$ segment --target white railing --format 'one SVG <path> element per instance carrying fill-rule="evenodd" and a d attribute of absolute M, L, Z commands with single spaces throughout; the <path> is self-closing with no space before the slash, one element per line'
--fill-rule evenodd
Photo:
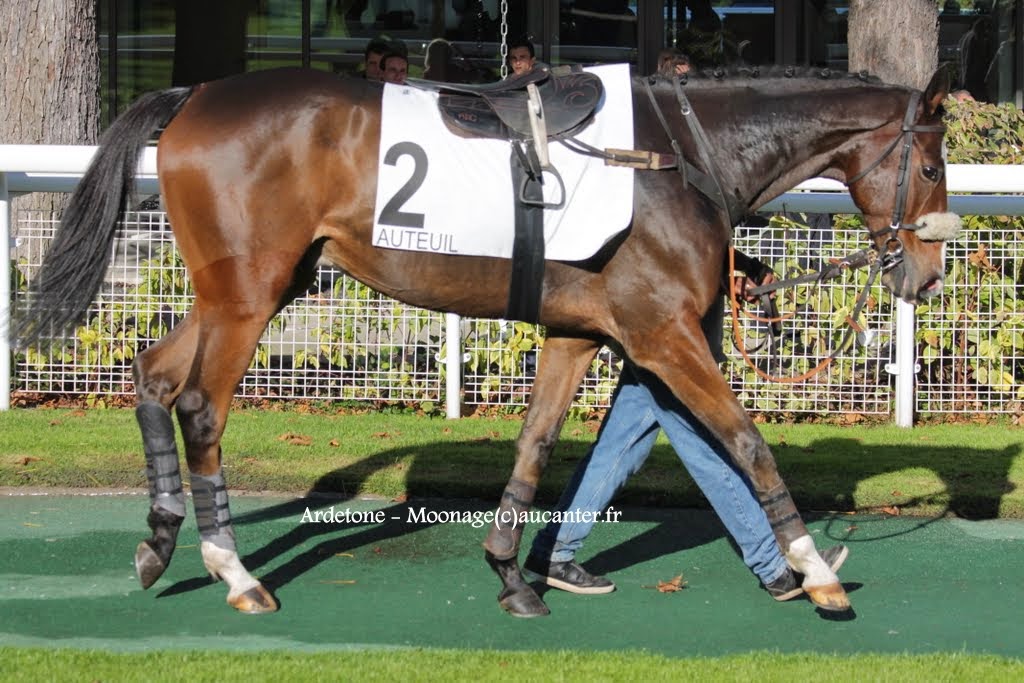
<path fill-rule="evenodd" d="M 11 300 L 11 226 L 10 198 L 17 194 L 36 191 L 67 192 L 73 190 L 95 152 L 96 147 L 28 145 L 0 145 L 0 330 L 7 329 L 9 308 Z M 1000 193 L 1024 193 L 1024 166 L 950 165 L 947 170 L 950 193 L 970 193 L 950 196 L 950 209 L 965 215 L 1024 215 L 1024 196 L 1009 196 Z M 886 364 L 886 370 L 896 376 L 895 397 L 895 421 L 902 426 L 911 426 L 914 407 L 915 345 L 914 336 L 915 324 L 913 307 L 899 301 L 896 318 L 894 362 Z M 840 182 L 814 178 L 766 205 L 763 210 L 818 213 L 856 213 L 856 209 Z M 444 360 L 446 367 L 446 412 L 451 418 L 459 415 L 460 376 L 463 354 L 459 316 L 447 315 L 444 319 L 447 356 Z M 10 406 L 11 352 L 6 335 L 0 335 L 0 411 Z M 148 195 L 157 193 L 155 149 L 148 149 L 139 162 L 138 192 Z"/>

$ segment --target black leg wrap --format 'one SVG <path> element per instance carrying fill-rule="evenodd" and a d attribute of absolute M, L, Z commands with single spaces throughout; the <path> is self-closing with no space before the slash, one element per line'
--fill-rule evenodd
<path fill-rule="evenodd" d="M 759 496 L 759 501 L 766 514 L 767 518 L 783 552 L 787 552 L 791 542 L 808 533 L 798 512 L 787 487 L 781 484 Z"/>
<path fill-rule="evenodd" d="M 219 547 L 234 551 L 236 547 L 225 481 L 220 470 L 215 475 L 207 476 L 191 473 L 190 481 L 197 524 L 202 541 L 213 543 Z"/>
<path fill-rule="evenodd" d="M 180 517 L 185 517 L 185 507 L 178 453 L 176 445 L 174 425 L 169 411 L 157 402 L 151 401 L 142 401 L 136 409 L 136 415 L 142 435 L 146 462 L 146 470 L 151 504 L 164 509 Z"/>
<path fill-rule="evenodd" d="M 498 560 L 506 560 L 517 557 L 526 517 L 535 497 L 536 491 L 534 486 L 513 478 L 509 482 L 504 492 L 493 524 L 484 543 L 485 550 Z"/>

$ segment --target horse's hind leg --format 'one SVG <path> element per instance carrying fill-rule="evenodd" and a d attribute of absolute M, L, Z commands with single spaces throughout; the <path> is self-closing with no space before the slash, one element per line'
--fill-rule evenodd
<path fill-rule="evenodd" d="M 267 323 L 276 311 L 281 290 L 264 281 L 254 281 L 245 285 L 252 290 L 235 297 L 229 290 L 214 301 L 197 299 L 195 313 L 199 318 L 199 343 L 191 374 L 176 403 L 176 410 L 184 441 L 194 507 L 201 540 L 201 552 L 205 566 L 212 576 L 225 581 L 229 588 L 227 602 L 240 611 L 248 613 L 271 612 L 277 610 L 277 603 L 267 590 L 245 569 L 238 556 L 229 505 L 227 488 L 221 465 L 221 440 L 235 388 L 245 372 Z M 238 263 L 220 263 L 218 269 L 226 283 L 239 282 Z"/>
<path fill-rule="evenodd" d="M 185 517 L 185 504 L 174 425 L 169 411 L 187 376 L 196 347 L 197 331 L 193 316 L 188 316 L 162 339 L 138 355 L 133 365 L 133 373 L 138 402 L 136 414 L 143 440 L 150 504 L 147 520 L 153 535 L 138 545 L 135 558 L 136 572 L 143 588 L 148 589 L 166 570 L 175 549 L 178 532 Z"/>
<path fill-rule="evenodd" d="M 493 524 L 484 543 L 486 560 L 502 581 L 503 587 L 498 599 L 501 606 L 514 616 L 529 617 L 548 615 L 549 610 L 522 576 L 518 562 L 518 556 L 525 514 L 532 506 L 539 480 L 557 440 L 569 407 L 583 377 L 599 347 L 593 340 L 563 337 L 550 330 L 543 349 L 529 404 L 529 409 L 520 435 L 517 440 L 517 453 L 513 472 L 504 492 Z"/>

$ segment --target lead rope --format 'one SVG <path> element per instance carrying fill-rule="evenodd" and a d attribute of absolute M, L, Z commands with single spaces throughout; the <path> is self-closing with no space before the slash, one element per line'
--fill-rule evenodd
<path fill-rule="evenodd" d="M 867 299 L 867 295 L 881 269 L 881 259 L 876 258 L 871 263 L 867 283 L 858 298 L 851 314 L 846 317 L 848 327 L 842 339 L 832 352 L 815 367 L 799 375 L 790 377 L 782 377 L 771 375 L 760 369 L 750 357 L 741 333 L 739 318 L 739 302 L 734 278 L 732 274 L 735 270 L 735 249 L 730 245 L 729 252 L 729 298 L 732 317 L 734 342 L 746 364 L 760 377 L 768 381 L 780 383 L 796 383 L 810 379 L 828 367 L 850 340 L 853 334 L 864 330 L 856 321 Z M 786 316 L 767 318 L 766 322 L 780 320 Z"/>

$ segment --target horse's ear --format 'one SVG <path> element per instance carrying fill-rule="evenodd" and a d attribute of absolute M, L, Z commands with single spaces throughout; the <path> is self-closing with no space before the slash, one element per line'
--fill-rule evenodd
<path fill-rule="evenodd" d="M 926 109 L 928 114 L 934 114 L 938 107 L 947 96 L 950 88 L 950 80 L 948 70 L 944 64 L 934 73 L 929 84 L 925 90 L 924 99 Z"/>

